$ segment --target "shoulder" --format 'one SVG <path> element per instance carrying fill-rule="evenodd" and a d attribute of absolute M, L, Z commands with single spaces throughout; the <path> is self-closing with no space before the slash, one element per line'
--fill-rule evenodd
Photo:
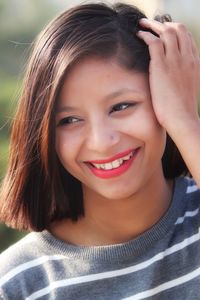
<path fill-rule="evenodd" d="M 193 210 L 196 208 L 197 210 L 200 206 L 200 189 L 196 183 L 193 178 L 187 177 L 178 177 L 175 182 L 174 191 L 174 197 L 179 205 L 187 210 Z"/>
<path fill-rule="evenodd" d="M 34 233 L 29 233 L 23 238 L 8 248 L 0 254 L 0 266 L 1 264 L 0 272 L 0 276 L 11 268 L 14 267 L 20 263 L 22 263 L 27 260 L 30 255 L 33 256 L 33 249 L 32 247 L 35 241 L 36 241 L 36 237 Z"/>
<path fill-rule="evenodd" d="M 17 269 L 19 271 L 23 268 L 24 264 L 31 260 L 35 258 L 34 249 L 34 244 L 36 241 L 36 237 L 34 233 L 30 233 L 16 243 L 11 246 L 0 254 L 0 266 L 1 264 L 0 272 L 0 287 L 11 278 L 12 278 L 13 275 L 17 273 Z"/>
<path fill-rule="evenodd" d="M 199 196 L 200 194 L 200 189 L 196 183 L 193 178 L 187 177 L 178 177 L 176 180 L 176 187 L 175 191 L 183 197 L 189 197 L 198 198 L 200 200 Z"/>
<path fill-rule="evenodd" d="M 44 289 L 44 287 L 49 285 L 52 280 L 55 280 L 64 273 L 65 266 L 68 266 L 69 258 L 59 251 L 59 247 L 52 247 L 52 239 L 48 240 L 48 243 L 44 238 L 44 232 L 34 232 L 29 234 L 18 242 L 9 248 L 0 255 L 0 299 L 26 299 L 37 290 Z M 60 272 L 60 265 L 63 271 L 64 272 Z M 66 264 L 62 264 L 64 260 Z M 67 272 L 70 273 L 70 268 Z"/>
<path fill-rule="evenodd" d="M 176 203 L 175 208 L 177 211 L 177 217 L 178 217 L 175 224 L 178 225 L 182 224 L 183 225 L 180 225 L 185 227 L 185 229 L 191 228 L 192 232 L 199 229 L 200 223 L 200 189 L 196 183 L 193 178 L 187 177 L 180 177 L 175 180 L 174 194 L 173 199 L 174 197 L 174 202 Z"/>
<path fill-rule="evenodd" d="M 22 283 L 24 279 L 24 271 L 34 265 L 34 260 L 38 259 L 39 253 L 34 250 L 37 243 L 37 237 L 36 233 L 30 233 L 19 241 L 0 254 L 0 295 L 3 299 L 7 297 L 12 299 L 15 295 L 11 295 L 12 293 L 16 295 L 21 295 L 19 290 L 22 286 L 21 282 Z M 5 294 L 7 296 L 1 296 Z M 12 289 L 10 288 L 12 285 Z"/>

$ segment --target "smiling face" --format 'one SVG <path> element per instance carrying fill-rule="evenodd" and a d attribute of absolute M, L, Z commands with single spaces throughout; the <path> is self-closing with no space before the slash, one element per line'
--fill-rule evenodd
<path fill-rule="evenodd" d="M 164 151 L 166 138 L 165 132 L 158 124 L 152 107 L 147 75 L 134 71 L 124 69 L 114 60 L 106 60 L 94 58 L 79 61 L 69 72 L 62 87 L 56 115 L 56 151 L 61 162 L 67 171 L 79 180 L 82 184 L 85 195 L 89 193 L 110 199 L 127 198 L 143 189 L 149 182 L 156 181 L 158 176 L 163 176 L 161 160 Z"/>

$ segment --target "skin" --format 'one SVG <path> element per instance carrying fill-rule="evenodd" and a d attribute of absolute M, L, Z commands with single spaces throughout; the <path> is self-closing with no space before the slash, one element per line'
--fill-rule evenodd
<path fill-rule="evenodd" d="M 150 86 L 154 111 L 159 122 L 163 126 L 174 141 L 178 148 L 188 168 L 200 188 L 200 163 L 199 159 L 200 147 L 200 119 L 198 114 L 197 95 L 200 88 L 200 57 L 191 35 L 183 25 L 178 23 L 167 23 L 162 24 L 156 21 L 152 21 L 147 19 L 141 19 L 140 23 L 143 27 L 151 29 L 159 35 L 159 38 L 148 32 L 139 31 L 138 35 L 149 47 L 151 59 L 150 68 Z"/>
<path fill-rule="evenodd" d="M 130 71 L 121 67 L 115 59 L 104 60 L 96 58 L 87 58 L 73 67 L 66 79 L 60 94 L 60 100 L 57 111 L 56 149 L 59 158 L 65 168 L 82 183 L 84 198 L 85 217 L 75 224 L 70 221 L 59 222 L 53 226 L 53 233 L 60 238 L 74 244 L 89 245 L 97 245 L 118 243 L 129 240 L 153 226 L 164 213 L 170 204 L 172 185 L 164 179 L 161 161 L 166 142 L 166 132 L 159 124 L 155 116 L 152 105 L 148 79 L 147 75 L 134 71 Z M 125 173 L 113 178 L 105 179 L 99 178 L 94 175 L 85 163 L 87 161 L 105 159 L 130 149 L 134 149 L 140 147 L 138 154 L 132 165 Z M 66 118 L 72 117 L 72 124 L 67 124 Z M 129 106 L 123 104 L 128 102 Z"/>
<path fill-rule="evenodd" d="M 116 62 L 90 61 L 84 62 L 73 69 L 65 83 L 62 92 L 60 104 L 62 106 L 71 101 L 84 109 L 77 112 L 84 120 L 81 129 L 76 123 L 75 136 L 70 139 L 71 132 L 59 127 L 57 131 L 57 151 L 61 161 L 66 168 L 83 183 L 84 201 L 86 215 L 76 224 L 69 221 L 58 222 L 52 226 L 52 232 L 58 237 L 68 242 L 78 245 L 101 245 L 118 243 L 126 241 L 141 234 L 155 224 L 166 211 L 170 204 L 172 193 L 172 183 L 166 181 L 163 175 L 160 161 L 165 143 L 165 130 L 171 136 L 179 149 L 191 173 L 200 187 L 199 155 L 200 151 L 200 122 L 197 110 L 197 95 L 200 79 L 200 60 L 193 40 L 183 25 L 172 23 L 161 23 L 144 19 L 140 21 L 141 26 L 151 29 L 159 35 L 159 38 L 148 32 L 141 31 L 137 34 L 149 47 L 151 59 L 149 73 L 149 79 L 142 74 L 127 71 L 119 67 Z M 101 159 L 109 157 L 132 146 L 140 146 L 141 150 L 133 166 L 127 173 L 117 178 L 106 181 L 91 177 L 82 164 L 83 160 Z M 110 107 L 123 99 L 128 99 L 126 95 L 120 99 L 113 98 L 107 105 L 103 101 L 108 91 L 108 87 L 119 87 L 119 83 L 126 85 L 128 81 L 131 87 L 137 89 L 137 95 L 131 94 L 130 99 L 139 100 L 140 104 L 126 111 L 108 114 Z M 66 151 L 72 146 L 75 156 Z M 88 90 L 94 90 L 91 98 L 88 97 Z M 73 97 L 78 90 L 79 97 Z M 80 106 L 80 98 L 85 99 Z M 104 80 L 100 87 L 100 80 Z M 78 141 L 81 136 L 83 142 Z M 62 117 L 60 112 L 58 118 Z M 80 82 L 75 81 L 79 78 Z"/>

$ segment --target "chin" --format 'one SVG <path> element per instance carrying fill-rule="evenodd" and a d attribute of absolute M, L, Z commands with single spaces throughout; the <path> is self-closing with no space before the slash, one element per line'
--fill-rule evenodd
<path fill-rule="evenodd" d="M 101 197 L 111 200 L 115 201 L 125 199 L 131 198 L 136 192 L 136 191 L 132 189 L 131 191 L 127 191 L 127 188 L 125 191 L 119 190 L 121 191 L 104 191 L 104 193 L 99 193 Z"/>

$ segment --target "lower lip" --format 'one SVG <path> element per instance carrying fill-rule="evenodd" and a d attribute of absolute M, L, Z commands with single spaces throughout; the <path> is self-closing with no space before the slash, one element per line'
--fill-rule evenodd
<path fill-rule="evenodd" d="M 133 155 L 129 160 L 125 161 L 122 165 L 117 168 L 110 170 L 108 170 L 98 169 L 92 166 L 91 164 L 87 163 L 87 165 L 94 175 L 100 178 L 106 179 L 119 176 L 124 173 L 129 169 L 136 157 L 140 149 L 139 147 L 138 149 L 136 149 Z"/>

